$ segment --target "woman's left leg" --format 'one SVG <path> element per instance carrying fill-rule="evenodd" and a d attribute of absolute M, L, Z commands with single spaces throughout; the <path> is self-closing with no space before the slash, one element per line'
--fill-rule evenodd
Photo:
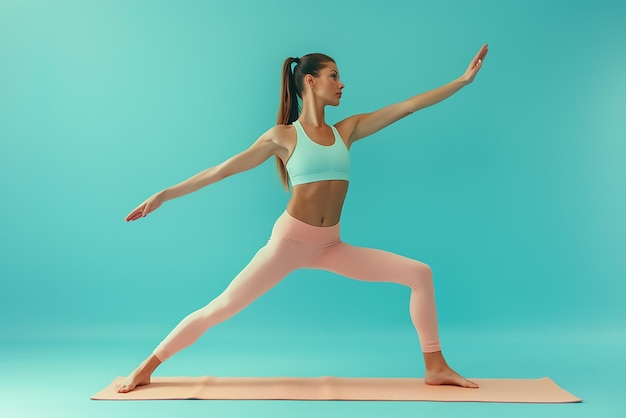
<path fill-rule="evenodd" d="M 479 387 L 474 383 L 464 378 L 449 367 L 442 355 L 438 333 L 438 325 L 431 268 L 427 264 L 393 253 L 377 249 L 357 247 L 340 241 L 325 251 L 312 263 L 308 267 L 331 271 L 349 278 L 373 282 L 388 282 L 402 284 L 408 286 L 411 290 L 409 309 L 411 319 L 416 329 L 425 360 L 426 370 L 425 383 L 437 385 L 448 384 L 472 388 Z"/>
<path fill-rule="evenodd" d="M 349 278 L 373 282 L 386 282 L 402 284 L 411 289 L 409 308 L 410 317 L 417 332 L 423 352 L 427 353 L 440 351 L 437 317 L 431 268 L 426 264 L 394 253 L 376 249 L 353 246 L 343 242 L 339 242 L 322 255 L 309 267 L 331 271 Z"/>

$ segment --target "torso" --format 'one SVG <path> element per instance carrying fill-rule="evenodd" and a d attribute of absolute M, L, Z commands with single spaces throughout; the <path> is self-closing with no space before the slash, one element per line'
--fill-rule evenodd
<path fill-rule="evenodd" d="M 348 189 L 348 181 L 342 180 L 327 180 L 302 184 L 294 186 L 291 197 L 287 206 L 287 212 L 293 217 L 313 226 L 332 226 L 339 222 L 343 205 Z M 295 126 L 286 124 L 276 139 L 283 149 L 279 156 L 285 165 L 295 148 L 297 138 Z M 327 146 L 333 144 L 335 139 L 332 130 L 328 124 L 320 127 L 303 126 L 308 137 L 319 144 Z M 350 147 L 346 138 L 350 137 L 340 126 L 336 126 L 341 137 L 336 140 L 343 140 L 347 147 Z"/>
<path fill-rule="evenodd" d="M 294 187 L 292 194 L 287 206 L 288 213 L 294 217 L 308 224 L 316 226 L 332 226 L 339 222 L 343 205 L 348 189 L 348 182 L 343 180 L 330 180 L 312 183 L 302 184 Z"/>

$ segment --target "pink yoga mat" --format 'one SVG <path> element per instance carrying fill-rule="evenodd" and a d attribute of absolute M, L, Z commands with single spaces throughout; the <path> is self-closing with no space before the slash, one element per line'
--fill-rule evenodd
<path fill-rule="evenodd" d="M 96 400 L 151 400 L 168 399 L 261 400 L 372 400 L 413 401 L 475 402 L 548 403 L 582 402 L 581 400 L 561 388 L 548 377 L 537 379 L 470 379 L 479 385 L 480 389 L 469 389 L 451 386 L 427 386 L 421 378 L 383 378 L 295 377 L 205 377 L 154 377 L 150 385 L 138 387 L 130 393 L 122 394 L 115 392 L 115 384 L 123 381 L 125 377 L 118 377 L 105 388 L 90 398 Z"/>

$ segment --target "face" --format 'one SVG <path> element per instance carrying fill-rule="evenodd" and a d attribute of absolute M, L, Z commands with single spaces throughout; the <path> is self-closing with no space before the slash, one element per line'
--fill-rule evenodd
<path fill-rule="evenodd" d="M 319 77 L 313 77 L 307 74 L 305 81 L 312 90 L 317 98 L 322 100 L 326 104 L 335 106 L 339 105 L 343 89 L 345 85 L 340 81 L 340 77 L 338 69 L 335 63 L 329 62 L 320 72 Z"/>

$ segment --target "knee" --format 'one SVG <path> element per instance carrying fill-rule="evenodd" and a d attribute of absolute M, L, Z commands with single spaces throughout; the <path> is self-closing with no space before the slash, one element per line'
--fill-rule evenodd
<path fill-rule="evenodd" d="M 431 289 L 433 286 L 433 275 L 432 270 L 430 266 L 424 263 L 418 261 L 414 261 L 411 267 L 411 270 L 409 286 L 413 289 Z"/>
<path fill-rule="evenodd" d="M 205 307 L 201 309 L 201 316 L 207 319 L 211 319 L 213 321 L 222 321 L 227 319 L 234 315 L 237 311 L 236 304 L 233 298 L 229 297 L 225 295 L 220 295 L 209 303 Z"/>

